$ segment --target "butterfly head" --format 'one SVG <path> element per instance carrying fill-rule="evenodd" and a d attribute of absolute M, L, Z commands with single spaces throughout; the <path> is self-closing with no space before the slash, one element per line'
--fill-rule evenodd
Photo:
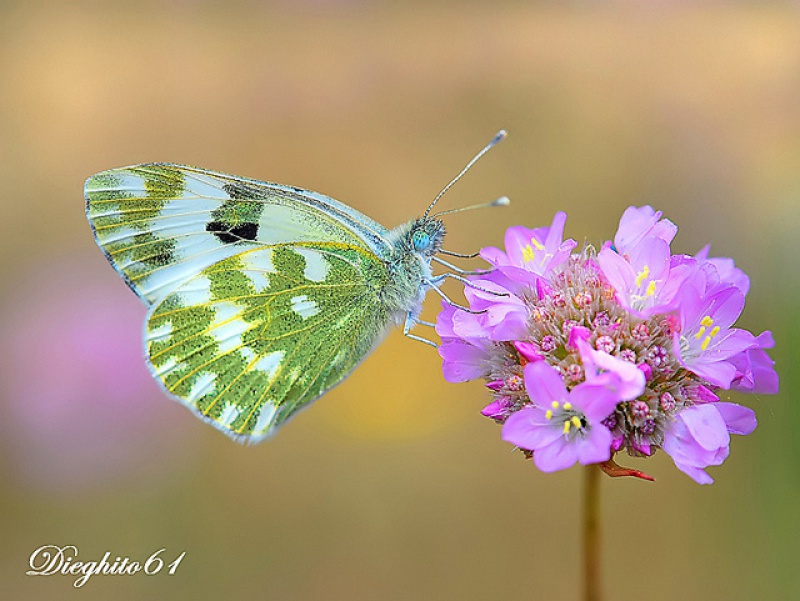
<path fill-rule="evenodd" d="M 413 252 L 428 258 L 434 255 L 441 249 L 443 240 L 445 233 L 445 227 L 443 223 L 440 219 L 428 217 L 423 217 L 412 221 L 408 236 L 408 245 Z"/>

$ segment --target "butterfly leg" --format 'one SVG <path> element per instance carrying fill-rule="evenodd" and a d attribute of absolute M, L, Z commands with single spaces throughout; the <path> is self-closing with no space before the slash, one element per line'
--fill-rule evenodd
<path fill-rule="evenodd" d="M 426 325 L 434 325 L 427 322 L 423 322 L 416 319 L 410 311 L 406 317 L 403 332 L 405 336 L 413 340 L 419 341 L 438 349 L 438 345 L 434 342 L 419 336 L 410 333 L 411 328 L 418 323 L 422 323 Z"/>
<path fill-rule="evenodd" d="M 483 292 L 497 296 L 508 296 L 508 293 L 503 293 L 489 290 L 477 285 L 469 280 L 456 274 L 452 273 L 444 273 L 434 278 L 438 283 L 443 280 L 447 278 L 454 279 L 463 283 L 464 285 Z"/>
<path fill-rule="evenodd" d="M 478 252 L 473 253 L 469 254 L 459 253 L 442 249 L 440 248 L 439 253 L 461 258 L 469 259 L 478 257 L 480 253 Z"/>
<path fill-rule="evenodd" d="M 472 314 L 482 314 L 487 312 L 485 310 L 476 311 L 458 304 L 453 301 L 436 285 L 441 282 L 449 274 L 442 274 L 426 281 L 425 284 L 434 290 L 451 306 Z"/>
<path fill-rule="evenodd" d="M 446 267 L 456 273 L 462 275 L 485 275 L 490 273 L 494 271 L 494 269 L 467 270 L 463 270 L 452 264 L 444 260 L 434 256 L 432 260 Z"/>

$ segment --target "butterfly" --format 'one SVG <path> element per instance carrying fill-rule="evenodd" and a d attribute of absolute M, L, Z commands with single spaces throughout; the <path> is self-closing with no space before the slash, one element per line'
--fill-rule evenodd
<path fill-rule="evenodd" d="M 446 228 L 439 217 L 455 210 L 429 215 L 437 200 L 490 148 L 506 136 L 502 129 L 438 195 L 422 216 L 390 230 L 356 210 L 327 196 L 297 187 L 253 180 L 183 165 L 154 163 L 107 170 L 91 176 L 85 183 L 86 212 L 96 241 L 111 264 L 148 308 L 144 332 L 145 357 L 150 371 L 166 392 L 203 419 L 239 442 L 256 443 L 269 437 L 292 416 L 347 377 L 395 325 L 403 325 L 406 336 L 437 346 L 409 332 L 418 319 L 427 289 L 434 289 L 450 302 L 438 286 L 446 278 L 468 273 L 435 256 L 439 253 L 464 256 L 441 249 Z M 452 271 L 433 276 L 431 261 L 445 265 Z M 504 197 L 481 207 L 509 204 Z"/>

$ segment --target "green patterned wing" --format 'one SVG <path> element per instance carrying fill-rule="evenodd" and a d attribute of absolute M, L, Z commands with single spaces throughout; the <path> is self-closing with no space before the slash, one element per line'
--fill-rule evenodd
<path fill-rule="evenodd" d="M 85 183 L 86 212 L 96 239 L 111 263 L 137 295 L 148 305 L 156 303 L 201 270 L 250 248 L 292 242 L 337 242 L 359 247 L 381 256 L 390 249 L 385 228 L 354 209 L 322 194 L 300 188 L 259 181 L 182 165 L 152 163 L 108 170 L 91 176 Z"/>
<path fill-rule="evenodd" d="M 278 244 L 251 249 L 218 261 L 182 283 L 150 309 L 145 333 L 148 362 L 155 376 L 171 394 L 212 425 L 241 442 L 258 442 L 270 436 L 294 414 L 345 378 L 380 340 L 393 320 L 379 297 L 389 278 L 386 266 L 375 254 L 355 245 L 323 242 Z"/>

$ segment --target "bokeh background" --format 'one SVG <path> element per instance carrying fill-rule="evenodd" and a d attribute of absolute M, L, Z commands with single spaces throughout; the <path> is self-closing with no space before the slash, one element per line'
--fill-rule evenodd
<path fill-rule="evenodd" d="M 663 457 L 628 463 L 656 475 L 657 483 L 603 479 L 604 586 L 609 599 L 800 599 L 800 444 L 798 394 L 800 167 L 800 8 L 796 3 L 740 2 L 383 2 L 375 1 L 0 2 L 0 405 L 0 599 L 145 599 L 394 600 L 576 599 L 579 589 L 579 468 L 550 476 L 539 473 L 499 439 L 500 429 L 478 413 L 487 398 L 480 384 L 445 384 L 436 352 L 395 332 L 350 378 L 269 442 L 254 448 L 241 448 L 161 395 L 143 368 L 139 337 L 144 310 L 96 249 L 83 214 L 82 181 L 96 171 L 143 161 L 172 161 L 307 187 L 345 201 L 391 227 L 415 215 L 501 126 L 510 138 L 477 165 L 443 200 L 443 209 L 509 195 L 512 207 L 449 217 L 448 248 L 463 251 L 501 242 L 507 225 L 547 225 L 557 209 L 569 212 L 568 236 L 598 243 L 612 236 L 624 207 L 652 203 L 681 227 L 674 249 L 691 254 L 710 241 L 713 255 L 732 255 L 753 280 L 743 327 L 774 330 L 781 395 L 731 398 L 755 408 L 761 424 L 751 437 L 734 439 L 731 456 L 711 487 L 698 486 Z M 42 544 L 77 545 L 83 560 L 98 560 L 105 551 L 142 560 L 162 546 L 167 561 L 188 552 L 174 576 L 96 576 L 78 590 L 67 576 L 25 577 L 31 552 Z"/>

